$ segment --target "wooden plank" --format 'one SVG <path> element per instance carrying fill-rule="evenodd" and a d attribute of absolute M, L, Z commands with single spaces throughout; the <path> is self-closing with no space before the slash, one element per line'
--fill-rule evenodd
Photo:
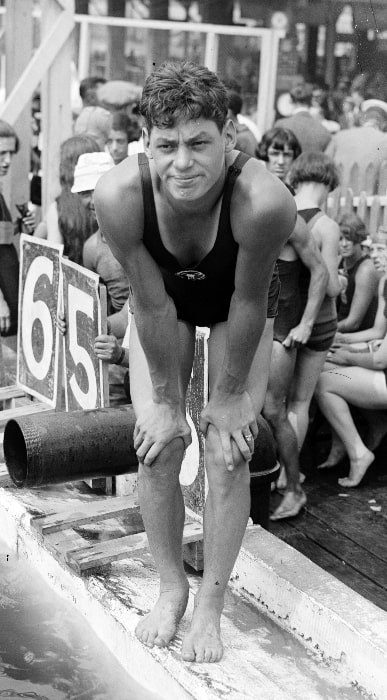
<path fill-rule="evenodd" d="M 308 513 L 303 517 L 298 519 L 290 523 L 291 528 L 304 535 L 321 547 L 338 558 L 343 563 L 350 566 L 361 575 L 366 577 L 373 581 L 382 588 L 387 589 L 387 569 L 386 562 L 382 560 L 357 543 L 352 540 L 343 533 L 339 532 Z"/>
<path fill-rule="evenodd" d="M 43 412 L 53 412 L 54 410 L 51 406 L 35 401 L 33 402 L 29 402 L 28 405 L 18 406 L 14 408 L 6 409 L 0 412 L 0 428 L 4 428 L 5 424 L 10 420 L 19 418 L 23 416 L 30 415 Z"/>
<path fill-rule="evenodd" d="M 16 385 L 11 385 L 7 386 L 0 387 L 0 401 L 8 401 L 12 399 L 19 398 L 25 396 L 25 391 Z"/>
<path fill-rule="evenodd" d="M 319 566 L 327 572 L 344 583 L 350 588 L 369 600 L 371 600 L 383 610 L 387 610 L 387 600 L 385 590 L 366 577 L 359 575 L 359 573 L 343 562 L 337 557 L 324 549 L 311 540 L 305 534 L 292 530 L 286 537 L 281 539 Z"/>
<path fill-rule="evenodd" d="M 137 556 L 148 549 L 148 540 L 145 532 L 86 546 L 82 548 L 67 553 L 67 561 L 75 570 L 80 575 L 87 573 L 89 569 L 98 568 L 110 564 L 111 562 Z M 203 531 L 201 523 L 195 522 L 185 523 L 183 535 L 183 545 L 191 542 L 200 541 L 203 537 Z"/>
<path fill-rule="evenodd" d="M 380 198 L 376 195 L 373 199 L 370 209 L 369 218 L 369 235 L 374 236 L 381 222 L 382 218 L 382 208 Z"/>
<path fill-rule="evenodd" d="M 68 510 L 42 517 L 38 516 L 32 520 L 32 527 L 44 535 L 98 520 L 100 521 L 128 513 L 139 511 L 139 507 L 134 498 L 125 495 L 124 497 L 114 498 L 85 502 L 77 506 L 76 510 Z"/>
<path fill-rule="evenodd" d="M 31 59 L 27 67 L 15 85 L 13 89 L 0 110 L 1 118 L 11 123 L 15 122 L 31 97 L 34 91 L 43 78 L 47 70 L 62 47 L 66 42 L 72 31 L 74 26 L 74 19 L 73 14 L 69 11 L 63 10 L 55 22 L 45 38 Z"/>

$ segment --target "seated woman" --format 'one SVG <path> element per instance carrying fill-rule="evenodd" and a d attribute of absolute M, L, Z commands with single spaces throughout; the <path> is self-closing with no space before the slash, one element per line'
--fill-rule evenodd
<path fill-rule="evenodd" d="M 373 452 L 362 440 L 351 413 L 350 405 L 363 409 L 372 410 L 372 427 L 373 433 L 370 446 L 374 449 L 387 432 L 387 423 L 386 416 L 376 412 L 387 409 L 387 387 L 386 383 L 387 369 L 387 284 L 387 231 L 379 230 L 371 247 L 371 255 L 377 271 L 384 273 L 379 285 L 378 308 L 374 327 L 368 331 L 353 333 L 352 336 L 357 336 L 356 341 L 375 340 L 375 332 L 384 335 L 379 342 L 365 343 L 361 345 L 347 344 L 332 349 L 327 358 L 327 362 L 321 375 L 316 390 L 316 396 L 319 407 L 339 439 L 350 460 L 350 476 L 337 480 L 341 487 L 354 487 L 359 485 L 375 457 Z M 340 368 L 345 365 L 345 372 Z"/>
<path fill-rule="evenodd" d="M 379 278 L 374 265 L 368 254 L 364 255 L 362 249 L 362 242 L 367 238 L 367 234 L 364 222 L 354 213 L 345 213 L 339 221 L 340 233 L 340 247 L 341 261 L 339 265 L 339 274 L 344 277 L 345 287 L 338 298 L 338 332 L 351 332 L 371 328 L 374 322 L 377 308 L 377 294 Z"/>

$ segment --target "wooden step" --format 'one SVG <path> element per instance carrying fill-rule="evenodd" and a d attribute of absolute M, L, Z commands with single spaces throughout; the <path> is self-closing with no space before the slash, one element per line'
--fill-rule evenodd
<path fill-rule="evenodd" d="M 134 497 L 125 496 L 121 497 L 92 501 L 80 504 L 79 508 L 75 510 L 69 510 L 42 517 L 35 517 L 32 522 L 32 526 L 43 535 L 58 531 L 63 530 L 95 521 L 100 521 L 132 512 L 139 512 L 139 507 Z"/>
<path fill-rule="evenodd" d="M 109 540 L 91 545 L 86 545 L 83 547 L 67 553 L 67 560 L 70 566 L 80 575 L 86 575 L 93 569 L 105 566 L 115 561 L 137 556 L 148 549 L 148 540 L 145 532 L 133 535 L 125 536 L 113 540 Z M 189 522 L 184 525 L 183 540 L 183 545 L 197 541 L 202 540 L 203 536 L 203 529 L 201 524 L 197 522 Z"/>

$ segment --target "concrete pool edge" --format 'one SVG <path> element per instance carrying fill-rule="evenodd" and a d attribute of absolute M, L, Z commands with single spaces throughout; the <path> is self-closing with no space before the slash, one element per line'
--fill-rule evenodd
<path fill-rule="evenodd" d="M 233 572 L 231 588 L 245 597 L 282 627 L 301 640 L 303 645 L 333 665 L 339 665 L 341 671 L 350 683 L 362 689 L 371 698 L 382 700 L 385 691 L 384 670 L 387 666 L 387 614 L 329 575 L 291 547 L 259 527 L 253 527 L 246 532 L 244 544 Z M 0 489 L 0 515 L 2 526 L 2 536 L 10 547 L 29 560 L 35 568 L 39 568 L 50 585 L 62 596 L 75 603 L 99 637 L 102 629 L 107 630 L 107 645 L 128 673 L 141 683 L 144 676 L 153 679 L 150 689 L 163 688 L 163 697 L 179 700 L 190 698 L 207 700 L 220 697 L 220 693 L 212 690 L 203 679 L 205 674 L 195 674 L 170 651 L 146 649 L 138 642 L 133 633 L 139 617 L 104 587 L 103 583 L 94 577 L 83 580 L 58 561 L 37 537 L 30 525 L 31 515 L 23 503 L 19 491 L 15 493 L 7 489 Z M 141 665 L 141 678 L 135 669 Z"/>
<path fill-rule="evenodd" d="M 245 536 L 242 549 L 235 565 L 230 586 L 271 617 L 282 627 L 296 635 L 308 648 L 321 655 L 322 659 L 339 664 L 350 682 L 373 698 L 385 698 L 387 678 L 387 613 L 326 572 L 292 547 L 265 530 L 258 537 L 248 530 Z"/>

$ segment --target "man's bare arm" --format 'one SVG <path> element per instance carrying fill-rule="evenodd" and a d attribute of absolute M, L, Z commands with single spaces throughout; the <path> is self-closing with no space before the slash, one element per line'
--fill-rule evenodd
<path fill-rule="evenodd" d="M 166 292 L 161 272 L 143 244 L 143 222 L 141 189 L 138 184 L 137 173 L 130 164 L 127 169 L 119 166 L 106 174 L 99 182 L 95 191 L 95 204 L 99 225 L 114 255 L 127 273 L 133 293 L 134 316 L 139 339 L 147 360 L 153 389 L 153 402 L 146 415 L 137 416 L 137 425 L 135 435 L 135 445 L 139 459 L 149 466 L 163 447 L 175 437 L 182 437 L 186 445 L 190 443 L 190 432 L 182 411 L 179 387 L 179 357 L 177 316 L 175 306 Z"/>
<path fill-rule="evenodd" d="M 257 433 L 256 418 L 250 398 L 246 391 L 247 381 L 254 356 L 266 324 L 268 293 L 275 263 L 283 246 L 295 226 L 296 208 L 292 196 L 277 178 L 265 175 L 257 196 L 254 174 L 245 173 L 252 183 L 248 188 L 242 182 L 233 196 L 234 209 L 230 212 L 234 236 L 239 245 L 239 250 L 235 278 L 235 289 L 231 302 L 228 319 L 225 357 L 209 402 L 202 414 L 201 426 L 204 433 L 211 423 L 218 429 L 227 468 L 233 469 L 231 437 L 236 443 L 245 461 L 250 458 L 244 435 L 251 431 L 253 435 Z M 267 376 L 259 378 L 266 386 Z"/>
<path fill-rule="evenodd" d="M 302 262 L 310 270 L 310 279 L 307 302 L 301 319 L 298 325 L 290 331 L 287 337 L 283 342 L 284 347 L 290 347 L 297 343 L 305 344 L 308 340 L 323 299 L 326 293 L 329 276 L 327 268 L 316 243 L 309 231 L 303 219 L 298 215 L 295 228 L 289 240 L 289 242 L 294 248 Z"/>

